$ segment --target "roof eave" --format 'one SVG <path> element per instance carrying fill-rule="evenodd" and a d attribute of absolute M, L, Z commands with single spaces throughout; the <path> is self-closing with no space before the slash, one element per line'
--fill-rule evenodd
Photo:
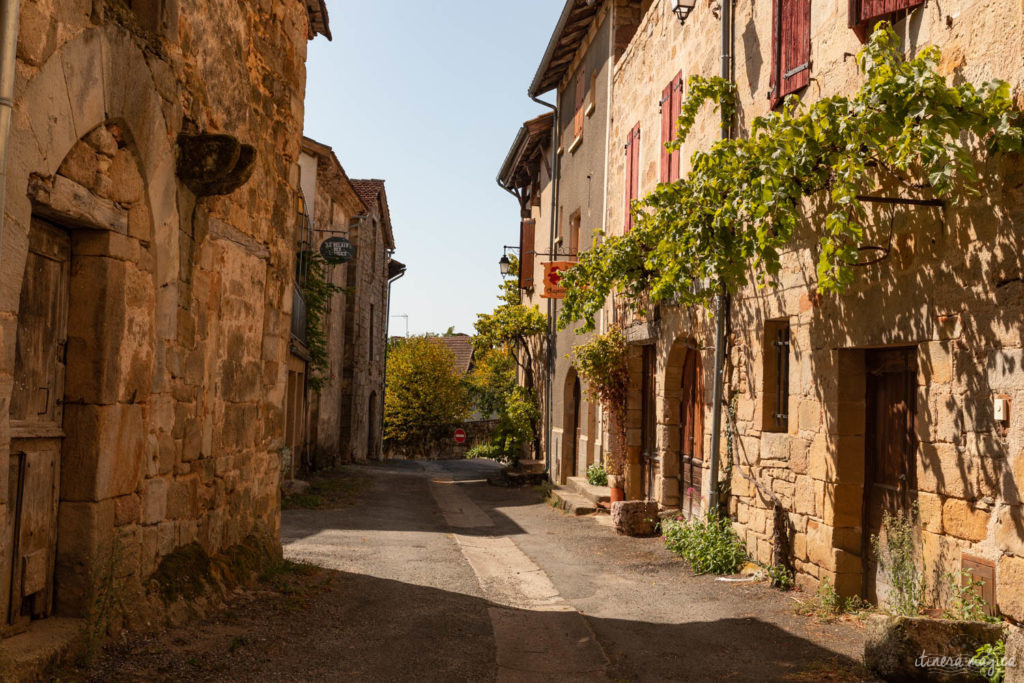
<path fill-rule="evenodd" d="M 552 88 L 541 90 L 543 81 L 563 31 L 575 7 L 576 0 L 567 0 L 555 29 L 550 39 L 541 62 L 528 90 L 528 95 L 532 98 L 536 97 Z"/>

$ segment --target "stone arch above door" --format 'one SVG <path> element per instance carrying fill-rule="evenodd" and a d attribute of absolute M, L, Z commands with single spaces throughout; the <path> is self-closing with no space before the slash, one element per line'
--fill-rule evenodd
<path fill-rule="evenodd" d="M 177 198 L 178 185 L 175 175 L 174 133 L 164 118 L 164 106 L 181 106 L 161 99 L 145 56 L 128 32 L 113 26 L 88 30 L 57 50 L 29 79 L 24 91 L 16 94 L 7 183 L 5 215 L 0 253 L 7 273 L 22 273 L 27 256 L 29 228 L 32 212 L 28 191 L 31 177 L 51 178 L 76 143 L 96 128 L 107 121 L 120 121 L 134 141 L 152 218 L 154 253 L 154 283 L 157 290 L 156 324 L 158 340 L 175 339 L 179 253 Z M 0 285 L 0 311 L 17 314 L 21 280 Z M 13 360 L 12 353 L 4 353 L 2 370 L 9 374 Z"/>

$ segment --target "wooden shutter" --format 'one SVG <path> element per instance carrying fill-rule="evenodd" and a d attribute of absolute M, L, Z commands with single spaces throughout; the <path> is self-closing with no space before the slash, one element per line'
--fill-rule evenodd
<path fill-rule="evenodd" d="M 633 226 L 633 220 L 631 210 L 632 202 L 638 198 L 639 190 L 638 178 L 639 168 L 640 136 L 640 126 L 638 122 L 630 132 L 627 138 L 625 151 L 626 155 L 625 176 L 626 201 L 625 210 L 625 232 L 629 232 Z"/>
<path fill-rule="evenodd" d="M 811 41 L 810 36 L 810 0 L 773 0 L 772 37 L 772 54 L 769 97 L 773 108 L 786 96 L 807 86 L 810 80 Z"/>
<path fill-rule="evenodd" d="M 926 0 L 849 0 L 849 25 L 856 30 L 862 40 L 866 40 L 871 31 L 876 23 L 884 19 L 892 20 L 894 14 L 906 10 L 911 10 L 924 4 Z"/>
<path fill-rule="evenodd" d="M 519 281 L 520 280 L 520 289 L 531 289 L 534 285 L 535 243 L 535 219 L 526 219 L 522 221 L 521 228 L 520 255 L 521 253 Z"/>
<path fill-rule="evenodd" d="M 660 182 L 665 183 L 671 182 L 671 153 L 666 149 L 665 145 L 673 140 L 672 95 L 672 84 L 670 83 L 664 90 L 660 101 L 661 119 L 661 138 L 662 144 L 660 154 L 660 165 L 661 171 L 660 178 Z"/>
<path fill-rule="evenodd" d="M 681 114 L 681 107 L 683 91 L 683 78 L 681 70 L 677 75 L 672 85 L 672 93 L 670 102 L 672 107 L 672 129 L 671 134 L 674 139 L 678 121 Z M 680 178 L 681 173 L 681 167 L 680 163 L 681 155 L 681 151 L 677 149 L 669 155 L 669 179 L 671 183 Z"/>
<path fill-rule="evenodd" d="M 585 73 L 581 72 L 577 77 L 575 97 L 574 137 L 579 138 L 583 132 L 585 114 L 584 111 L 585 87 Z"/>

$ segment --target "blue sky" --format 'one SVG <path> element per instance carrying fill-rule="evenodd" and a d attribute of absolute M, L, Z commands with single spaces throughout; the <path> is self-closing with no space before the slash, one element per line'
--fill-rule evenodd
<path fill-rule="evenodd" d="M 492 310 L 496 302 L 502 244 L 518 244 L 518 207 L 515 199 L 495 184 L 495 175 L 522 122 L 546 111 L 525 95 L 563 5 L 557 0 L 519 0 L 509 3 L 492 0 L 447 0 L 425 3 L 394 0 L 327 0 L 334 42 L 319 37 L 310 44 L 307 64 L 306 135 L 332 147 L 351 178 L 385 178 L 397 245 L 396 258 L 409 266 L 407 275 L 393 286 L 391 315 L 408 315 L 410 333 L 442 332 L 453 324 L 457 331 L 471 333 L 476 313 Z M 391 334 L 405 334 L 405 319 L 391 318 Z"/>

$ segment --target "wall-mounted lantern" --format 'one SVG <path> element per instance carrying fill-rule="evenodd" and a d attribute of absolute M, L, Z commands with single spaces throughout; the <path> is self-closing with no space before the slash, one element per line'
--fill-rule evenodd
<path fill-rule="evenodd" d="M 673 0 L 672 5 L 672 9 L 679 20 L 681 25 L 685 25 L 686 20 L 694 8 L 697 0 Z"/>
<path fill-rule="evenodd" d="M 502 276 L 508 276 L 510 269 L 510 261 L 507 255 L 503 255 L 499 261 L 500 272 Z"/>

